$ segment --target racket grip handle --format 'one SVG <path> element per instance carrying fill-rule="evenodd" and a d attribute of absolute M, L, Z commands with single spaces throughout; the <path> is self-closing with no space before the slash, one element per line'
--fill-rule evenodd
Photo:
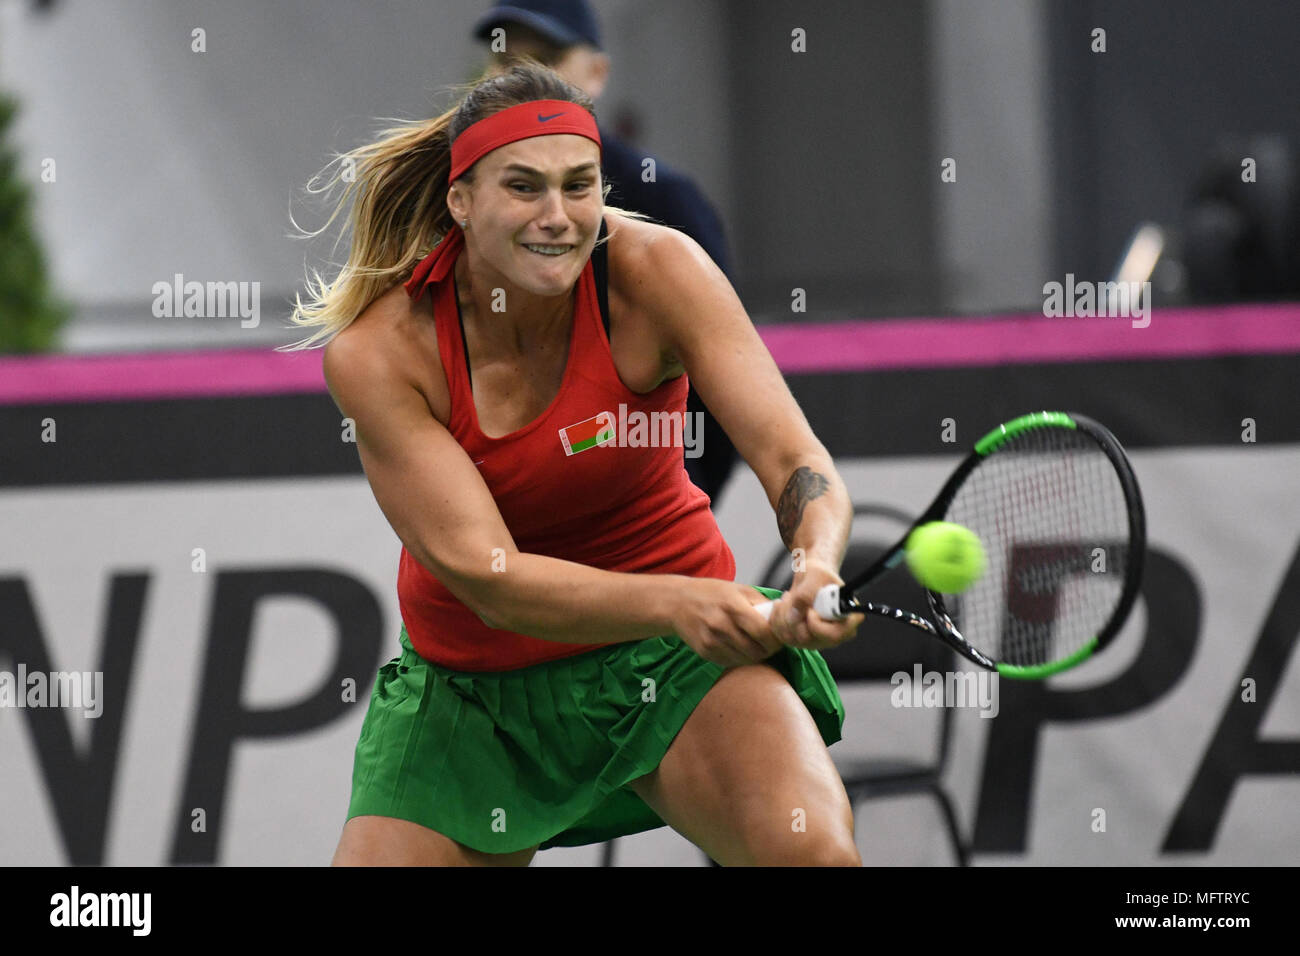
<path fill-rule="evenodd" d="M 825 586 L 817 592 L 814 602 L 814 609 L 824 620 L 843 620 L 847 616 L 840 612 L 840 586 L 832 584 Z"/>
<path fill-rule="evenodd" d="M 826 620 L 843 620 L 847 616 L 840 612 L 840 586 L 831 584 L 821 588 L 814 599 L 814 609 L 820 617 Z M 754 605 L 754 609 L 766 619 L 769 619 L 775 602 L 767 601 Z"/>

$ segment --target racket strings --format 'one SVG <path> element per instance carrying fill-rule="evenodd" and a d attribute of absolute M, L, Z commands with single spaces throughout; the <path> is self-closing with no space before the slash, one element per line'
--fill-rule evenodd
<path fill-rule="evenodd" d="M 944 517 L 974 530 L 986 547 L 985 574 L 963 594 L 948 601 L 951 617 L 967 641 L 995 660 L 1018 666 L 1041 666 L 1070 656 L 1101 633 L 1121 599 L 1130 545 L 1127 503 L 1117 470 L 1093 437 L 1077 429 L 1046 427 L 1018 433 L 979 464 L 959 488 Z"/>

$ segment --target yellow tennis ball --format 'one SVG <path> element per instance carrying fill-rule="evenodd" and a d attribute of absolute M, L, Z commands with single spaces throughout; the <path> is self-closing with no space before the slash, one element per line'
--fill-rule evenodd
<path fill-rule="evenodd" d="M 940 593 L 953 594 L 962 592 L 981 576 L 985 568 L 985 552 L 978 536 L 968 528 L 956 523 L 936 521 L 919 526 L 912 531 L 905 544 L 906 562 L 913 575 L 924 587 Z"/>

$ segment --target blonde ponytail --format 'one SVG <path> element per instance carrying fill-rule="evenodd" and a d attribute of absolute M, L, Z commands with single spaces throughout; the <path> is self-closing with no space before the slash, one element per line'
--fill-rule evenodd
<path fill-rule="evenodd" d="M 328 229 L 350 202 L 351 253 L 334 280 L 328 282 L 313 269 L 307 279 L 308 302 L 297 296 L 290 320 L 295 326 L 317 329 L 309 338 L 277 350 L 288 351 L 310 348 L 345 328 L 374 300 L 406 277 L 453 224 L 446 203 L 450 157 L 449 130 L 457 109 L 453 109 L 433 119 L 400 125 L 383 131 L 379 140 L 341 155 L 307 185 L 310 193 L 329 193 L 342 183 L 348 183 L 332 214 L 321 229 L 302 235 L 313 237 Z M 337 170 L 327 179 L 321 179 L 334 166 Z"/>

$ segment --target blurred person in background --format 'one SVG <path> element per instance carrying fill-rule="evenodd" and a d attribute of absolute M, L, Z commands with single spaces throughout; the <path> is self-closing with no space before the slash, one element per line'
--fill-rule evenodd
<path fill-rule="evenodd" d="M 1190 300 L 1200 303 L 1282 300 L 1300 295 L 1300 161 L 1293 146 L 1279 134 L 1224 138 L 1193 184 L 1184 214 L 1183 263 Z M 1243 171 L 1243 157 L 1253 157 L 1258 163 L 1259 173 Z"/>
<path fill-rule="evenodd" d="M 532 59 L 549 67 L 596 102 L 603 93 L 610 73 L 610 58 L 603 50 L 597 21 L 586 0 L 500 0 L 475 24 L 474 37 L 491 45 L 496 28 L 504 30 L 505 51 L 491 53 L 489 72 L 502 70 L 522 59 Z M 618 139 L 605 124 L 601 124 L 604 178 L 612 187 L 608 201 L 611 205 L 641 213 L 693 237 L 731 281 L 725 233 L 719 216 L 698 186 L 690 178 L 654 159 L 655 178 L 648 182 L 643 178 L 644 162 L 653 156 Z M 716 503 L 737 459 L 735 447 L 691 387 L 686 408 L 694 421 L 700 412 L 704 425 L 699 457 L 685 457 L 685 466 L 693 482 Z"/>

